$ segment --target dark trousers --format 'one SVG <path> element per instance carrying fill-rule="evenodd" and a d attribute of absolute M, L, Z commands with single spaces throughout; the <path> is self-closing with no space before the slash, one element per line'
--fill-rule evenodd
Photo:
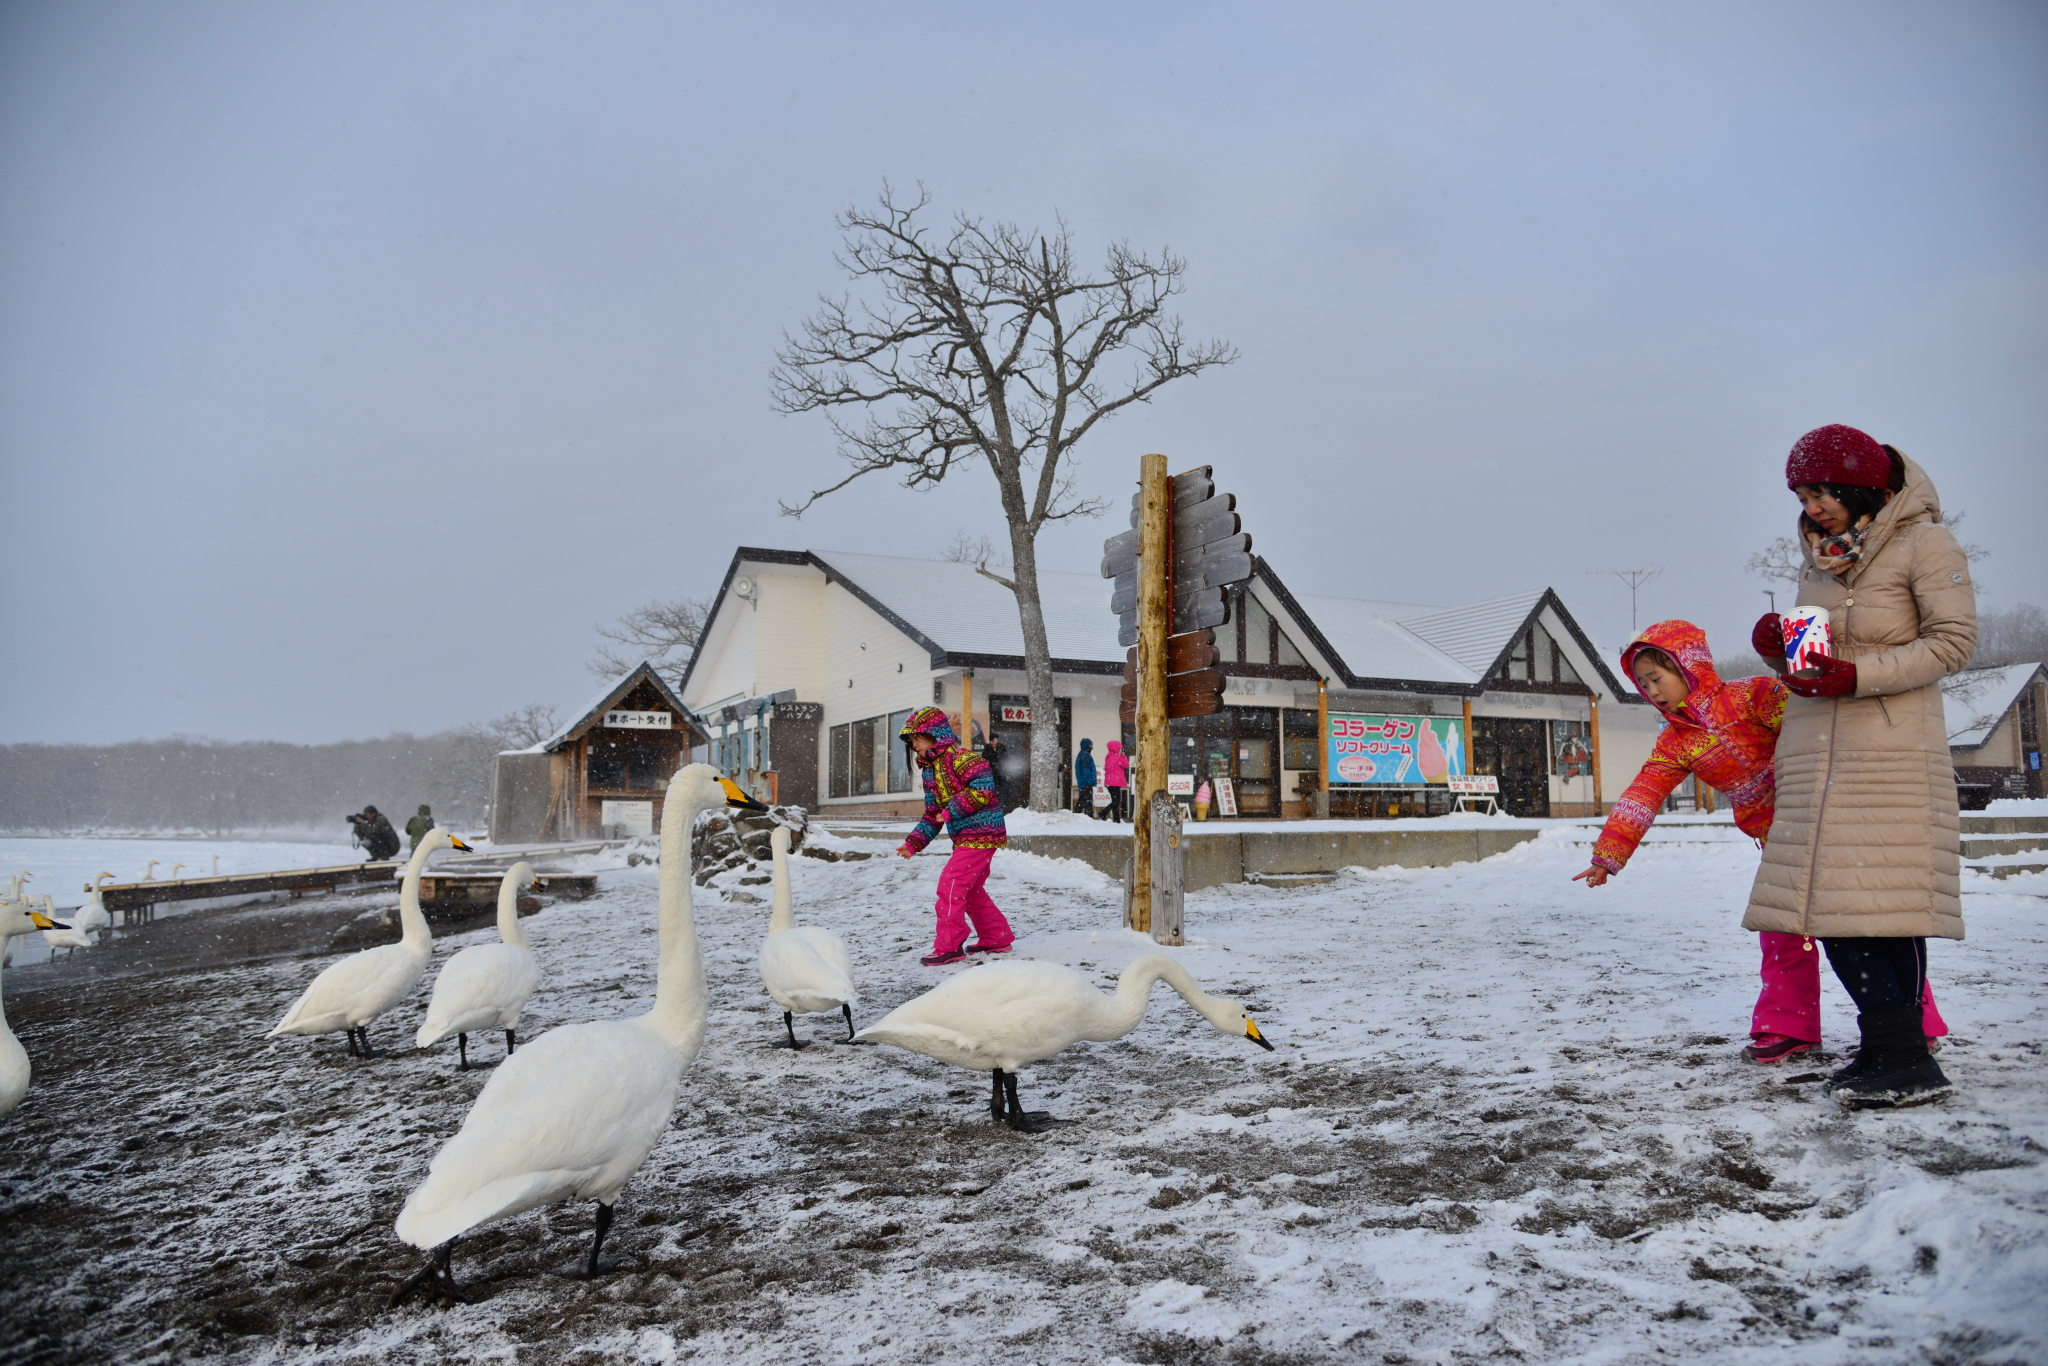
<path fill-rule="evenodd" d="M 1110 819 L 1115 822 L 1124 822 L 1129 820 L 1129 788 L 1125 786 L 1109 786 L 1110 800 L 1108 810 Z"/>
<path fill-rule="evenodd" d="M 1862 1014 L 1901 1006 L 1922 1004 L 1926 979 L 1925 938 L 1856 938 L 1822 938 L 1831 967 Z"/>

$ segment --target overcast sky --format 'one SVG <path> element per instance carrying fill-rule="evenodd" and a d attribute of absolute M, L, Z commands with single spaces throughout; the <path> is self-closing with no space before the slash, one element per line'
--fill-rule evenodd
<path fill-rule="evenodd" d="M 972 469 L 930 496 L 871 481 L 792 522 L 776 503 L 840 475 L 824 420 L 773 414 L 767 377 L 780 336 L 837 288 L 835 213 L 892 182 L 929 184 L 940 207 L 1046 226 L 1063 213 L 1087 257 L 1117 238 L 1188 258 L 1187 328 L 1236 343 L 1243 358 L 1099 429 L 1081 454 L 1081 488 L 1123 502 L 1143 450 L 1215 466 L 1261 549 L 1296 590 L 1448 605 L 1553 585 L 1604 648 L 1629 635 L 1628 590 L 1598 570 L 1659 566 L 1641 616 L 1690 616 L 1732 652 L 1766 601 L 1742 561 L 1792 524 L 1782 459 L 1799 433 L 1828 421 L 1858 425 L 1919 459 L 1982 546 L 1986 607 L 2047 602 L 2048 8 L 2038 4 L 874 5 L 13 2 L 0 7 L 0 478 L 12 560 L 0 591 L 0 740 L 100 740 L 183 734 L 310 741 L 445 728 L 533 701 L 584 701 L 594 626 L 654 597 L 711 592 L 738 543 L 936 556 L 958 529 L 1002 535 L 992 478 Z M 1048 533 L 1041 564 L 1093 571 L 1108 522 Z"/>

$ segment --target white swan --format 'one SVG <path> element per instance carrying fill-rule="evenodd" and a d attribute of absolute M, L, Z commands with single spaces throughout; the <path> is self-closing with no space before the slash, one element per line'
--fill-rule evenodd
<path fill-rule="evenodd" d="M 77 948 L 92 948 L 98 943 L 97 936 L 74 924 L 61 924 L 55 921 L 56 912 L 52 897 L 46 894 L 40 898 L 42 905 L 41 915 L 52 927 L 41 930 L 44 940 L 51 950 L 53 959 L 57 948 L 65 949 L 67 959 Z"/>
<path fill-rule="evenodd" d="M 770 996 L 782 1010 L 788 1040 L 774 1045 L 796 1049 L 806 1046 L 795 1038 L 792 1020 L 793 1013 L 843 1012 L 850 1042 L 854 1035 L 850 1005 L 859 998 L 853 986 L 850 956 L 844 942 L 832 931 L 818 927 L 796 927 L 792 908 L 788 862 L 789 830 L 779 825 L 770 833 L 773 862 L 773 907 L 770 926 L 759 957 L 759 972 Z"/>
<path fill-rule="evenodd" d="M 88 899 L 73 914 L 72 924 L 79 930 L 96 932 L 110 930 L 112 925 L 111 916 L 104 907 L 100 879 L 111 879 L 114 875 L 108 872 L 100 872 L 95 875 L 94 881 L 84 886 Z"/>
<path fill-rule="evenodd" d="M 1056 964 L 1022 961 L 977 965 L 901 1006 L 855 1036 L 927 1055 L 947 1064 L 973 1070 L 992 1070 L 991 1117 L 1015 1129 L 1033 1133 L 1058 1123 L 1042 1112 L 1023 1112 L 1017 1098 L 1015 1073 L 1025 1064 L 1053 1055 L 1077 1041 L 1116 1041 L 1133 1031 L 1145 1016 L 1153 983 L 1164 980 L 1220 1032 L 1272 1049 L 1241 1004 L 1205 994 L 1182 966 L 1164 954 L 1143 955 L 1125 969 L 1112 996 L 1097 990 L 1083 974 Z"/>
<path fill-rule="evenodd" d="M 7 891 L 4 896 L 0 896 L 0 905 L 19 904 L 26 912 L 27 906 L 22 894 L 23 884 L 34 876 L 29 871 L 22 871 L 10 877 Z M 13 954 L 13 937 L 0 935 L 0 966 L 11 966 Z"/>
<path fill-rule="evenodd" d="M 424 1049 L 452 1034 L 458 1036 L 459 1070 L 467 1070 L 466 1032 L 504 1029 L 508 1058 L 516 1048 L 516 1028 L 521 1011 L 539 979 L 538 964 L 519 922 L 517 895 L 537 880 L 530 862 L 515 863 L 504 877 L 498 894 L 497 927 L 501 943 L 472 945 L 456 953 L 436 978 L 425 1021 L 416 1035 L 415 1048 Z"/>
<path fill-rule="evenodd" d="M 4 1003 L 0 1003 L 0 1117 L 10 1113 L 22 1099 L 30 1083 L 31 1069 L 27 1053 L 6 1023 Z M 11 942 L 14 937 L 35 931 L 67 928 L 39 912 L 32 911 L 17 896 L 0 902 L 0 938 Z M 14 890 L 20 890 L 17 878 Z"/>
<path fill-rule="evenodd" d="M 357 952 L 323 969 L 268 1037 L 287 1034 L 316 1035 L 345 1030 L 351 1056 L 374 1057 L 367 1033 L 368 1023 L 403 1000 L 417 987 L 431 956 L 431 936 L 419 903 L 420 880 L 429 855 L 447 847 L 470 853 L 470 846 L 441 828 L 424 837 L 405 868 L 400 898 L 401 941 Z"/>
<path fill-rule="evenodd" d="M 454 1240 L 476 1226 L 564 1200 L 594 1198 L 599 1206 L 587 1273 L 594 1276 L 614 1202 L 670 1123 L 683 1071 L 699 1053 L 705 1032 L 707 995 L 691 900 L 690 835 L 698 812 L 719 805 L 765 810 L 707 764 L 690 764 L 670 782 L 661 825 L 659 960 L 654 1007 L 631 1019 L 584 1023 L 553 1029 L 497 1067 L 459 1131 L 432 1160 L 427 1177 L 409 1196 L 396 1222 L 397 1237 L 418 1248 L 434 1250 L 434 1259 L 399 1290 L 396 1300 L 429 1283 L 460 1299 L 448 1265 Z"/>

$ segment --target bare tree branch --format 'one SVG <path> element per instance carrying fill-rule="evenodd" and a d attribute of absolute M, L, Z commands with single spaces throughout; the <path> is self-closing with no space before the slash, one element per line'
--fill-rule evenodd
<path fill-rule="evenodd" d="M 1037 714 L 1053 714 L 1053 684 L 1035 558 L 1036 536 L 1050 522 L 1100 513 L 1107 501 L 1078 497 L 1072 473 L 1075 449 L 1101 422 L 1134 404 L 1147 403 L 1166 384 L 1233 362 L 1238 353 L 1224 341 L 1189 343 L 1168 307 L 1184 287 L 1187 263 L 1166 250 L 1154 257 L 1122 243 L 1111 244 L 1098 271 L 1085 270 L 1075 258 L 1070 227 L 1060 218 L 1049 235 L 960 213 L 943 236 L 920 221 L 932 198 L 923 185 L 910 197 L 885 184 L 875 206 L 851 208 L 837 219 L 843 236 L 836 262 L 863 293 L 821 297 L 817 311 L 783 340 L 772 375 L 773 404 L 783 414 L 824 413 L 850 473 L 781 509 L 793 517 L 868 474 L 890 474 L 910 489 L 930 489 L 976 456 L 993 474 L 1010 539 L 1011 578 L 977 569 L 1016 594 L 1025 644 L 1027 690 Z M 1033 729 L 1032 804 L 1043 810 L 1056 806 L 1061 763 L 1052 726 Z"/>
<path fill-rule="evenodd" d="M 611 644 L 599 644 L 585 668 L 599 679 L 617 678 L 645 660 L 652 663 L 665 680 L 680 687 L 681 677 L 700 640 L 709 615 L 710 604 L 704 599 L 681 597 L 668 600 L 656 600 L 628 612 L 615 623 L 595 626 L 598 636 Z"/>

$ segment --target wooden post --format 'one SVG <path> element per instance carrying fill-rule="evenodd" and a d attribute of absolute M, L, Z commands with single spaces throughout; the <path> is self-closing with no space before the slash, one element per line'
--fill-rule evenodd
<path fill-rule="evenodd" d="M 1589 745 L 1591 753 L 1593 794 L 1596 817 L 1604 814 L 1602 799 L 1599 716 L 1597 695 L 1589 696 Z"/>
<path fill-rule="evenodd" d="M 1463 701 L 1463 733 L 1464 767 L 1465 776 L 1469 777 L 1473 775 L 1474 754 L 1472 705 L 1470 697 L 1465 697 Z"/>
<path fill-rule="evenodd" d="M 1131 790 L 1134 817 L 1132 886 L 1136 889 L 1128 928 L 1144 932 L 1152 929 L 1150 835 L 1151 794 L 1165 791 L 1169 757 L 1169 730 L 1166 693 L 1166 646 L 1171 614 L 1169 595 L 1171 485 L 1164 454 L 1146 454 L 1141 461 L 1140 544 L 1138 567 L 1136 714 L 1138 785 Z"/>
<path fill-rule="evenodd" d="M 1318 678 L 1318 738 L 1319 750 L 1317 763 L 1319 778 L 1319 784 L 1314 813 L 1317 818 L 1329 818 L 1330 767 L 1329 760 L 1330 751 L 1327 678 Z"/>
<path fill-rule="evenodd" d="M 1149 891 L 1152 905 L 1151 930 L 1153 938 L 1162 945 L 1177 946 L 1184 944 L 1184 841 L 1179 807 L 1166 793 L 1154 793 L 1146 824 L 1150 826 L 1151 880 Z"/>

